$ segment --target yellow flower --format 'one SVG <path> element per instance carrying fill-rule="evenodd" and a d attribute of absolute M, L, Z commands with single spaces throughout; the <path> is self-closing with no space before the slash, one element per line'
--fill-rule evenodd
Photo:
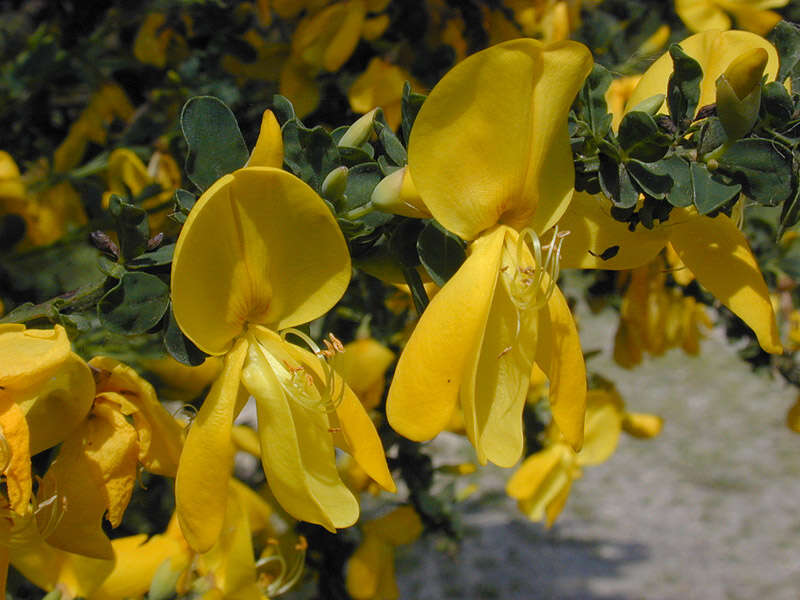
<path fill-rule="evenodd" d="M 347 452 L 385 489 L 394 490 L 378 434 L 360 402 L 327 361 L 335 355 L 335 337 L 328 342 L 333 346 L 323 352 L 308 338 L 292 328 L 321 316 L 339 300 L 349 282 L 351 266 L 346 244 L 330 210 L 312 189 L 289 173 L 270 166 L 255 166 L 252 157 L 249 166 L 221 178 L 203 194 L 189 215 L 177 243 L 172 269 L 172 294 L 175 316 L 183 332 L 200 348 L 211 355 L 224 355 L 224 367 L 191 425 L 181 457 L 176 483 L 176 504 L 181 527 L 190 545 L 201 552 L 210 548 L 220 535 L 226 500 L 226 484 L 213 479 L 230 472 L 234 449 L 231 437 L 232 422 L 249 394 L 256 398 L 262 463 L 271 489 L 279 503 L 295 518 L 320 524 L 331 530 L 351 525 L 358 519 L 358 502 L 336 472 L 334 444 Z M 260 145 L 280 143 L 280 138 L 263 134 L 252 156 L 273 156 Z M 287 341 L 287 334 L 302 336 L 317 354 L 309 352 Z M 308 244 L 308 231 L 314 231 L 314 244 Z"/>
<path fill-rule="evenodd" d="M 160 359 L 142 361 L 143 367 L 157 377 L 158 396 L 163 400 L 174 400 L 187 403 L 196 398 L 214 381 L 221 371 L 222 367 L 222 360 L 217 357 L 209 357 L 200 365 L 192 367 L 182 364 L 170 356 L 166 356 Z"/>
<path fill-rule="evenodd" d="M 162 13 L 148 13 L 143 21 L 135 37 L 133 48 L 134 55 L 140 62 L 160 68 L 164 68 L 168 62 L 174 64 L 178 62 L 188 54 L 188 46 L 183 36 L 171 27 L 166 26 L 166 15 Z M 183 18 L 188 19 L 188 15 Z"/>
<path fill-rule="evenodd" d="M 395 131 L 400 123 L 401 115 L 402 94 L 404 83 L 408 80 L 415 91 L 420 91 L 420 86 L 414 82 L 410 74 L 403 68 L 392 64 L 379 57 L 374 57 L 370 62 L 366 70 L 353 83 L 348 93 L 348 97 L 352 111 L 359 113 L 366 113 L 374 107 L 382 107 L 387 123 Z"/>
<path fill-rule="evenodd" d="M 70 344 L 63 327 L 59 326 L 52 330 L 27 329 L 21 324 L 0 324 L 0 452 L 2 472 L 6 479 L 6 488 L 11 510 L 22 516 L 27 512 L 32 488 L 30 457 L 63 441 L 77 428 L 90 409 L 95 390 L 90 370 L 82 360 L 70 350 Z"/>
<path fill-rule="evenodd" d="M 731 15 L 736 21 L 737 27 L 765 36 L 782 18 L 778 13 L 768 9 L 786 6 L 789 0 L 675 0 L 676 12 L 690 30 L 696 32 L 708 30 L 727 30 L 732 28 Z"/>
<path fill-rule="evenodd" d="M 699 215 L 694 208 L 673 208 L 668 221 L 649 229 L 639 226 L 631 233 L 627 224 L 614 220 L 610 214 L 611 204 L 604 196 L 576 193 L 568 209 L 559 222 L 559 226 L 570 232 L 569 244 L 564 244 L 561 266 L 574 268 L 631 269 L 648 263 L 669 243 L 684 265 L 702 285 L 753 329 L 762 348 L 769 353 L 782 353 L 774 314 L 765 282 L 745 237 L 729 217 L 721 215 L 714 218 Z M 700 63 L 704 74 L 698 107 L 712 103 L 715 96 L 715 81 L 730 63 L 744 52 L 755 47 L 765 48 L 769 56 L 766 71 L 773 79 L 778 67 L 776 50 L 767 42 L 754 34 L 738 31 L 699 33 L 681 42 L 684 51 Z M 672 65 L 669 55 L 664 55 L 653 64 L 644 75 L 628 103 L 631 107 L 656 94 L 665 92 Z M 600 255 L 609 248 L 617 246 L 618 250 L 614 257 L 604 260 Z"/>
<path fill-rule="evenodd" d="M 161 151 L 154 152 L 147 167 L 134 152 L 124 147 L 113 151 L 109 157 L 107 176 L 106 176 L 108 188 L 103 197 L 103 204 L 107 207 L 111 194 L 117 194 L 124 197 L 130 196 L 134 199 L 149 186 L 157 184 L 161 187 L 160 192 L 144 200 L 139 206 L 149 212 L 149 223 L 151 232 L 156 233 L 172 227 L 172 222 L 167 218 L 174 205 L 173 197 L 175 190 L 180 186 L 182 179 L 179 167 L 171 156 Z"/>
<path fill-rule="evenodd" d="M 410 544 L 422 534 L 422 523 L 418 515 L 411 506 L 402 506 L 379 518 L 363 524 L 364 539 L 348 562 L 346 579 L 347 591 L 356 600 L 396 600 L 400 595 L 395 578 L 394 563 L 395 546 Z"/>
<path fill-rule="evenodd" d="M 298 24 L 293 36 L 290 56 L 283 68 L 280 79 L 280 92 L 292 100 L 296 113 L 301 117 L 313 111 L 319 102 L 319 91 L 315 78 L 319 72 L 336 72 L 348 61 L 362 36 L 372 39 L 379 36 L 389 23 L 385 14 L 369 18 L 368 13 L 384 10 L 386 1 L 347 0 L 331 4 L 304 17 Z"/>
<path fill-rule="evenodd" d="M 582 476 L 582 467 L 597 465 L 606 461 L 616 449 L 622 430 L 640 438 L 652 437 L 660 433 L 662 421 L 658 416 L 626 412 L 622 399 L 614 387 L 610 385 L 604 388 L 591 390 L 587 393 L 586 404 L 585 436 L 583 449 L 577 454 L 566 442 L 556 426 L 552 423 L 545 433 L 545 448 L 526 458 L 507 483 L 506 490 L 509 496 L 518 500 L 519 509 L 534 521 L 546 520 L 546 526 L 550 527 L 561 512 L 569 495 L 572 482 Z"/>
<path fill-rule="evenodd" d="M 482 464 L 488 460 L 507 467 L 518 461 L 523 445 L 522 412 L 534 362 L 539 365 L 550 380 L 553 415 L 574 447 L 581 446 L 585 387 L 585 369 L 576 330 L 570 311 L 554 280 L 558 259 L 558 243 L 543 252 L 537 236 L 551 227 L 563 213 L 571 197 L 574 175 L 566 128 L 566 112 L 591 65 L 591 55 L 583 45 L 567 42 L 545 46 L 535 40 L 519 39 L 476 53 L 455 67 L 434 88 L 417 117 L 410 139 L 409 164 L 415 184 L 432 215 L 445 227 L 470 242 L 466 262 L 429 303 L 400 358 L 389 394 L 386 411 L 390 423 L 401 435 L 420 441 L 432 438 L 447 425 L 459 401 L 464 412 L 465 428 Z M 525 241 L 533 240 L 533 252 Z"/>
<path fill-rule="evenodd" d="M 380 402 L 385 386 L 385 372 L 394 361 L 395 357 L 393 352 L 372 338 L 363 338 L 345 345 L 345 351 L 337 361 L 337 371 L 355 393 L 367 410 L 375 408 Z"/>
<path fill-rule="evenodd" d="M 643 351 L 655 356 L 661 355 L 668 349 L 680 346 L 690 355 L 699 354 L 699 341 L 702 336 L 700 325 L 710 330 L 712 323 L 703 306 L 692 297 L 684 295 L 679 288 L 666 288 L 666 274 L 663 261 L 660 256 L 646 265 L 634 269 L 630 273 L 620 312 L 620 321 L 615 339 L 614 360 L 623 367 L 630 368 L 641 362 Z"/>

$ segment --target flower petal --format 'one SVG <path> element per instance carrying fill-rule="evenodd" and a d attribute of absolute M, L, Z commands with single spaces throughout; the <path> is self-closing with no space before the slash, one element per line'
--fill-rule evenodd
<path fill-rule="evenodd" d="M 639 225 L 634 232 L 630 232 L 626 223 L 619 222 L 611 217 L 610 212 L 611 203 L 601 195 L 593 195 L 582 192 L 576 192 L 568 208 L 558 223 L 560 231 L 569 232 L 563 241 L 561 253 L 561 268 L 596 268 L 612 270 L 631 269 L 648 262 L 667 244 L 668 234 L 662 226 L 649 230 Z M 616 254 L 605 259 L 602 256 L 611 255 L 616 247 Z"/>
<path fill-rule="evenodd" d="M 3 402 L 0 406 L 0 439 L 4 442 L 0 447 L 0 465 L 5 465 L 2 474 L 5 478 L 6 489 L 11 509 L 19 514 L 24 514 L 27 510 L 31 496 L 32 486 L 29 435 L 29 428 L 23 412 L 15 402 Z"/>
<path fill-rule="evenodd" d="M 459 390 L 473 356 L 478 350 L 488 314 L 500 266 L 500 260 L 504 237 L 504 228 L 498 228 L 473 242 L 470 248 L 470 254 L 464 263 L 432 300 L 424 312 L 400 357 L 388 395 L 386 411 L 389 423 L 399 434 L 416 441 L 425 441 L 435 436 L 447 425 L 458 399 Z"/>
<path fill-rule="evenodd" d="M 350 281 L 350 262 L 346 244 L 333 216 L 321 198 L 303 182 L 287 172 L 266 167 L 247 167 L 222 178 L 206 191 L 190 213 L 176 246 L 172 270 L 173 311 L 181 328 L 201 349 L 212 354 L 223 354 L 248 321 L 280 329 L 307 322 L 323 314 L 338 301 Z M 308 231 L 314 231 L 314 242 L 309 244 Z"/>
<path fill-rule="evenodd" d="M 698 61 L 703 71 L 698 109 L 715 102 L 716 90 L 715 82 L 733 60 L 746 51 L 755 48 L 764 48 L 769 56 L 765 72 L 768 76 L 767 81 L 773 81 L 778 71 L 778 58 L 777 51 L 767 40 L 753 33 L 735 30 L 723 31 L 712 30 L 696 34 L 679 43 L 686 54 Z M 666 93 L 668 81 L 673 69 L 673 62 L 669 53 L 665 53 L 648 68 L 628 101 L 627 107 L 634 107 L 640 102 L 656 94 Z M 666 102 L 662 110 L 666 112 Z"/>
<path fill-rule="evenodd" d="M 45 385 L 28 389 L 17 401 L 26 416 L 30 431 L 30 442 L 32 456 L 63 441 L 78 427 L 89 412 L 95 395 L 95 383 L 89 367 L 78 355 L 70 352 L 60 367 L 47 381 Z M 58 419 L 53 419 L 52 414 L 59 414 Z"/>
<path fill-rule="evenodd" d="M 591 67 L 591 55 L 585 47 L 572 41 L 546 46 L 532 39 L 516 39 L 478 52 L 455 66 L 435 87 L 423 105 L 413 127 L 409 149 L 409 162 L 414 182 L 430 211 L 442 225 L 469 241 L 500 221 L 518 229 L 528 225 L 536 211 L 542 211 L 535 224 L 540 233 L 562 213 L 572 193 L 574 174 L 566 127 L 568 108 Z"/>
<path fill-rule="evenodd" d="M 624 405 L 616 389 L 591 389 L 587 395 L 587 404 L 585 442 L 583 448 L 578 455 L 578 464 L 582 466 L 597 465 L 607 460 L 615 452 L 621 433 Z"/>
<path fill-rule="evenodd" d="M 258 166 L 265 167 L 281 168 L 283 164 L 283 144 L 281 128 L 273 112 L 268 109 L 263 114 L 259 135 L 247 164 L 248 167 L 254 167 Z"/>
<path fill-rule="evenodd" d="M 547 305 L 540 310 L 536 362 L 548 377 L 550 383 L 549 400 L 551 412 L 554 420 L 567 441 L 575 450 L 579 450 L 583 444 L 584 424 L 584 415 L 586 403 L 586 370 L 576 325 L 567 303 L 559 289 L 555 287 Z"/>
<path fill-rule="evenodd" d="M 769 297 L 769 292 L 758 265 L 744 236 L 730 219 L 724 215 L 713 218 L 692 215 L 676 221 L 671 232 L 671 242 L 681 259 L 694 274 L 698 282 L 706 288 L 719 300 L 745 322 L 755 333 L 761 346 L 766 352 L 778 354 L 783 351 L 777 328 L 776 319 Z"/>
<path fill-rule="evenodd" d="M 261 441 L 262 463 L 269 485 L 276 499 L 287 512 L 296 518 L 321 525 L 331 531 L 352 525 L 358 519 L 359 503 L 341 480 L 336 469 L 334 447 L 327 413 L 323 410 L 306 407 L 286 393 L 264 352 L 263 344 L 273 358 L 285 355 L 280 346 L 290 346 L 279 339 L 270 341 L 262 334 L 257 345 L 252 343 L 242 375 L 242 381 L 256 401 L 259 434 Z M 301 363 L 307 373 L 310 365 Z"/>
<path fill-rule="evenodd" d="M 248 347 L 246 339 L 240 339 L 226 357 L 222 373 L 214 383 L 200 410 L 191 425 L 186 439 L 178 468 L 175 485 L 176 509 L 182 532 L 190 546 L 198 552 L 207 551 L 217 540 L 221 532 L 227 499 L 228 480 L 232 465 L 234 450 L 231 433 L 238 397 L 240 393 L 240 378 Z"/>
<path fill-rule="evenodd" d="M 158 400 L 152 386 L 130 367 L 114 359 L 106 357 L 94 357 L 89 364 L 93 367 L 104 372 L 105 376 L 97 382 L 97 394 L 113 392 L 122 394 L 127 401 L 137 409 L 132 415 L 139 442 L 139 460 L 145 468 L 152 473 L 171 477 L 175 476 L 183 443 L 183 433 L 180 425 Z"/>
<path fill-rule="evenodd" d="M 521 265 L 516 255 L 517 232 L 509 228 L 501 227 L 505 234 L 501 263 L 501 276 L 495 287 L 491 305 L 484 326 L 478 352 L 474 354 L 460 392 L 466 432 L 476 449 L 478 459 L 483 465 L 488 460 L 502 467 L 512 467 L 519 459 L 523 449 L 524 438 L 522 423 L 522 414 L 530 381 L 537 340 L 537 309 L 520 310 L 511 297 L 510 279 L 518 274 L 518 269 L 533 264 L 533 259 L 526 248 L 527 261 Z"/>

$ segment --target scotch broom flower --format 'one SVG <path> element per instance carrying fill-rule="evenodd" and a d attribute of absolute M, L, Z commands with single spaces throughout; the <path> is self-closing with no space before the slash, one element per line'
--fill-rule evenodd
<path fill-rule="evenodd" d="M 647 229 L 640 225 L 630 232 L 627 225 L 610 217 L 611 203 L 604 196 L 576 193 L 571 204 L 559 222 L 559 226 L 570 231 L 570 244 L 563 246 L 562 267 L 569 268 L 631 269 L 649 262 L 669 243 L 684 265 L 706 289 L 746 323 L 754 331 L 762 348 L 769 353 L 782 353 L 775 317 L 765 282 L 745 237 L 732 220 L 723 214 L 713 218 L 698 214 L 694 208 L 673 208 L 668 221 Z M 763 48 L 769 54 L 765 72 L 774 79 L 778 67 L 777 52 L 767 41 L 751 33 L 738 31 L 711 32 L 694 35 L 680 43 L 687 54 L 699 62 L 703 70 L 699 106 L 714 103 L 716 91 L 715 82 L 732 61 L 753 48 Z M 672 71 L 670 55 L 663 55 L 647 70 L 628 102 L 628 106 L 634 106 L 653 95 L 666 92 L 668 79 Z M 618 247 L 616 255 L 606 260 L 602 256 L 607 248 Z"/>
<path fill-rule="evenodd" d="M 412 543 L 421 535 L 423 528 L 420 517 L 411 506 L 402 506 L 381 517 L 363 524 L 364 539 L 348 562 L 346 581 L 348 593 L 356 600 L 396 600 L 400 596 L 395 577 L 395 547 Z"/>
<path fill-rule="evenodd" d="M 789 0 L 675 0 L 675 8 L 678 15 L 691 31 L 698 32 L 709 30 L 727 30 L 732 28 L 732 16 L 736 21 L 736 27 L 762 35 L 766 35 L 781 19 L 780 14 L 769 9 L 782 7 L 787 4 Z"/>
<path fill-rule="evenodd" d="M 329 364 L 338 340 L 330 339 L 331 348 L 321 351 L 310 339 L 292 328 L 322 315 L 338 301 L 349 282 L 351 266 L 346 244 L 331 212 L 315 192 L 296 177 L 271 166 L 250 166 L 221 178 L 203 194 L 188 217 L 176 246 L 172 270 L 172 293 L 175 316 L 182 330 L 197 346 L 209 354 L 224 355 L 224 366 L 189 429 L 176 478 L 176 504 L 181 527 L 189 544 L 198 551 L 208 550 L 219 537 L 225 512 L 227 483 L 210 480 L 230 471 L 234 450 L 231 434 L 233 420 L 249 395 L 256 397 L 262 463 L 271 489 L 281 506 L 295 518 L 320 524 L 331 530 L 351 525 L 358 519 L 358 502 L 336 473 L 334 445 L 350 453 L 384 489 L 395 490 L 377 433 L 362 405 Z M 292 334 L 310 343 L 312 353 L 286 340 Z M 308 244 L 308 232 L 314 231 L 314 244 Z M 253 155 L 271 156 L 257 147 Z"/>
<path fill-rule="evenodd" d="M 409 164 L 413 180 L 428 209 L 444 227 L 470 242 L 466 261 L 428 305 L 400 358 L 388 397 L 387 414 L 391 426 L 402 435 L 417 441 L 430 439 L 446 427 L 459 401 L 463 411 L 467 435 L 476 449 L 479 461 L 511 466 L 519 459 L 523 445 L 522 414 L 533 364 L 537 363 L 550 379 L 552 413 L 572 445 L 581 447 L 585 388 L 585 368 L 574 321 L 556 283 L 560 236 L 545 250 L 537 237 L 554 225 L 571 199 L 574 174 L 566 127 L 567 110 L 591 67 L 591 55 L 584 46 L 570 41 L 547 45 L 521 38 L 478 52 L 453 68 L 430 93 L 415 122 L 410 139 Z"/>
<path fill-rule="evenodd" d="M 585 441 L 582 449 L 578 454 L 567 444 L 557 427 L 552 424 L 545 433 L 545 448 L 527 457 L 509 480 L 506 489 L 509 496 L 518 500 L 518 508 L 535 522 L 545 519 L 546 526 L 550 527 L 562 511 L 568 498 L 572 482 L 582 476 L 582 467 L 598 465 L 606 461 L 615 452 L 622 430 L 638 438 L 650 438 L 660 434 L 662 419 L 654 415 L 626 412 L 623 400 L 612 384 L 602 388 L 590 390 L 587 394 L 586 403 Z"/>

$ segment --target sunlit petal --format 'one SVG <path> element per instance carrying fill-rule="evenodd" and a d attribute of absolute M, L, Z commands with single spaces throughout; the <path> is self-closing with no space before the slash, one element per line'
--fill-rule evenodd
<path fill-rule="evenodd" d="M 479 349 L 500 267 L 500 259 L 505 234 L 503 228 L 498 228 L 471 244 L 470 254 L 466 261 L 428 305 L 400 357 L 387 399 L 387 415 L 390 425 L 400 434 L 413 440 L 420 441 L 431 439 L 447 425 L 458 399 L 459 389 L 470 363 Z"/>
<path fill-rule="evenodd" d="M 762 348 L 769 353 L 781 353 L 782 349 L 775 317 L 768 290 L 758 265 L 743 234 L 727 216 L 721 215 L 713 219 L 703 216 L 688 216 L 682 219 L 678 218 L 671 228 L 671 242 L 681 259 L 704 287 L 745 322 L 755 333 Z"/>
<path fill-rule="evenodd" d="M 352 525 L 358 519 L 359 509 L 358 503 L 339 477 L 335 464 L 335 454 L 328 416 L 324 410 L 311 408 L 292 398 L 282 385 L 261 345 L 266 345 L 271 358 L 282 362 L 280 344 L 289 345 L 285 342 L 259 339 L 259 344 L 252 344 L 242 376 L 243 383 L 256 400 L 259 433 L 261 440 L 262 463 L 270 488 L 281 506 L 295 518 L 318 524 L 332 531 Z"/>
<path fill-rule="evenodd" d="M 266 110 L 263 114 L 259 135 L 255 146 L 247 164 L 248 167 L 254 167 L 258 166 L 265 167 L 281 168 L 283 164 L 283 143 L 281 129 L 279 124 L 274 114 L 271 110 Z"/>
<path fill-rule="evenodd" d="M 549 398 L 550 408 L 554 420 L 567 441 L 575 450 L 579 450 L 583 444 L 584 416 L 586 401 L 586 370 L 576 325 L 568 305 L 557 286 L 545 307 L 540 310 L 536 362 L 548 377 L 550 383 Z"/>
<path fill-rule="evenodd" d="M 530 39 L 516 39 L 479 52 L 455 66 L 433 89 L 416 119 L 409 145 L 409 162 L 414 181 L 430 212 L 447 228 L 469 241 L 500 221 L 518 228 L 527 226 L 541 202 L 542 216 L 537 216 L 537 225 L 543 226 L 563 211 L 571 194 L 574 176 L 566 129 L 566 112 L 591 65 L 591 57 L 584 46 L 570 42 L 547 46 Z"/>
<path fill-rule="evenodd" d="M 559 230 L 569 233 L 563 242 L 561 254 L 561 268 L 594 268 L 614 270 L 634 268 L 650 261 L 667 244 L 668 234 L 661 226 L 650 230 L 638 225 L 634 232 L 628 231 L 628 224 L 615 220 L 610 214 L 611 203 L 601 195 L 591 195 L 584 192 L 576 192 L 568 208 L 559 221 Z"/>
<path fill-rule="evenodd" d="M 234 449 L 231 437 L 231 431 L 240 388 L 240 378 L 248 347 L 246 339 L 240 339 L 226 356 L 222 374 L 213 385 L 201 408 L 189 429 L 177 473 L 175 488 L 176 506 L 181 529 L 190 546 L 200 552 L 208 550 L 219 538 L 227 501 L 228 476 L 232 467 Z"/>
<path fill-rule="evenodd" d="M 223 354 L 248 321 L 280 329 L 307 322 L 323 314 L 341 297 L 350 279 L 350 262 L 346 244 L 331 212 L 315 192 L 299 179 L 284 171 L 265 167 L 249 167 L 224 177 L 207 190 L 190 213 L 177 244 L 172 269 L 172 291 L 175 316 L 184 332 L 202 349 L 213 354 Z M 314 240 L 309 244 L 308 231 L 314 231 Z"/>

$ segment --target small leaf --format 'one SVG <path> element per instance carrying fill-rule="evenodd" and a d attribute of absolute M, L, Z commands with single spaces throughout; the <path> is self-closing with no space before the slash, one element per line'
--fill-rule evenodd
<path fill-rule="evenodd" d="M 626 165 L 629 175 L 642 192 L 653 198 L 660 199 L 664 199 L 670 191 L 673 185 L 673 180 L 671 176 L 663 167 L 660 162 L 652 163 L 646 163 L 636 160 L 629 160 Z"/>
<path fill-rule="evenodd" d="M 158 266 L 162 266 L 171 263 L 174 253 L 175 243 L 161 246 L 155 250 L 140 255 L 136 258 L 126 263 L 126 266 L 131 269 L 139 269 Z"/>
<path fill-rule="evenodd" d="M 463 242 L 458 237 L 442 228 L 436 221 L 430 220 L 419 234 L 416 245 L 419 258 L 421 263 L 436 284 L 441 287 L 454 275 L 466 259 L 466 254 Z"/>
<path fill-rule="evenodd" d="M 373 126 L 378 136 L 378 140 L 382 146 L 387 156 L 398 166 L 404 166 L 407 162 L 407 152 L 403 145 L 386 122 L 382 110 L 378 110 L 374 121 Z"/>
<path fill-rule="evenodd" d="M 119 240 L 120 253 L 123 261 L 129 260 L 143 253 L 146 249 L 150 234 L 147 212 L 141 208 L 123 201 L 118 195 L 112 194 L 109 201 L 109 211 L 114 219 Z"/>
<path fill-rule="evenodd" d="M 382 172 L 377 162 L 370 162 L 357 165 L 349 170 L 344 196 L 344 200 L 340 213 L 363 205 L 370 201 L 373 190 L 383 178 Z M 391 220 L 392 215 L 378 211 L 374 211 L 362 217 L 361 220 L 370 227 L 378 227 Z"/>
<path fill-rule="evenodd" d="M 418 113 L 427 96 L 412 92 L 410 84 L 405 81 L 403 89 L 401 108 L 401 131 L 406 144 L 408 141 L 412 127 Z"/>
<path fill-rule="evenodd" d="M 637 203 L 640 194 L 633 184 L 624 163 L 618 163 L 601 153 L 600 160 L 599 182 L 604 195 L 611 200 L 615 207 L 625 209 L 634 207 Z"/>
<path fill-rule="evenodd" d="M 763 205 L 775 206 L 787 199 L 792 194 L 792 171 L 791 156 L 784 156 L 773 143 L 765 139 L 749 138 L 736 141 L 719 159 L 719 170 L 729 175 L 736 181 L 741 184 L 745 194 L 750 198 Z"/>
<path fill-rule="evenodd" d="M 117 284 L 102 297 L 97 306 L 98 316 L 103 326 L 111 332 L 129 335 L 143 334 L 156 325 L 163 316 L 169 306 L 169 287 L 157 276 L 142 272 L 126 272 Z"/>
<path fill-rule="evenodd" d="M 296 115 L 291 101 L 281 95 L 276 94 L 273 95 L 272 110 L 279 124 L 283 125 L 288 121 L 296 119 Z"/>
<path fill-rule="evenodd" d="M 593 69 L 587 78 L 578 96 L 580 108 L 579 112 L 580 116 L 590 127 L 596 140 L 602 139 L 609 131 L 613 116 L 608 112 L 605 95 L 613 79 L 609 71 L 599 64 L 595 63 Z"/>
<path fill-rule="evenodd" d="M 203 363 L 207 355 L 197 348 L 194 343 L 185 336 L 180 329 L 175 318 L 170 304 L 165 323 L 163 334 L 163 338 L 164 346 L 168 353 L 180 363 L 190 366 L 197 366 Z"/>
<path fill-rule="evenodd" d="M 185 169 L 188 177 L 198 188 L 204 191 L 221 177 L 244 166 L 249 158 L 249 154 L 235 117 L 227 106 L 219 99 L 209 96 L 200 96 L 189 99 L 184 106 L 181 116 L 181 127 L 188 146 Z"/>
<path fill-rule="evenodd" d="M 770 33 L 768 38 L 776 48 L 778 52 L 780 62 L 776 82 L 783 83 L 788 76 L 800 65 L 800 28 L 793 24 L 786 21 L 780 21 Z"/>
<path fill-rule="evenodd" d="M 329 172 L 340 165 L 340 153 L 330 134 L 321 125 L 309 130 L 295 119 L 285 123 L 282 129 L 284 148 L 284 161 L 292 172 L 319 193 L 323 181 Z"/>
<path fill-rule="evenodd" d="M 772 82 L 763 87 L 762 91 L 761 104 L 762 108 L 767 114 L 771 121 L 781 126 L 787 123 L 792 117 L 794 106 L 791 98 L 785 87 L 781 84 L 777 82 Z"/>
<path fill-rule="evenodd" d="M 667 201 L 673 206 L 678 207 L 687 207 L 691 205 L 693 201 L 693 192 L 692 181 L 689 163 L 677 156 L 671 156 L 656 163 L 661 169 L 671 177 L 673 183 L 666 197 Z"/>
<path fill-rule="evenodd" d="M 700 85 L 703 74 L 700 64 L 695 60 L 687 55 L 678 44 L 673 44 L 668 50 L 673 61 L 673 72 L 668 81 L 667 96 L 668 109 L 672 120 L 681 131 L 686 129 L 693 118 L 700 98 Z"/>
<path fill-rule="evenodd" d="M 705 166 L 699 163 L 691 163 L 690 168 L 692 180 L 693 200 L 699 214 L 705 215 L 725 205 L 737 196 L 741 192 L 740 184 L 728 185 L 715 179 Z"/>
<path fill-rule="evenodd" d="M 640 111 L 634 111 L 626 114 L 619 125 L 618 140 L 622 148 L 629 157 L 646 162 L 655 162 L 664 156 L 672 141 L 670 137 L 662 132 L 651 115 Z"/>
<path fill-rule="evenodd" d="M 792 227 L 800 221 L 800 187 L 795 189 L 792 199 L 783 204 L 780 217 L 780 221 L 777 233 L 777 239 L 780 240 L 787 229 Z M 794 171 L 797 172 L 800 161 L 800 153 L 794 151 L 793 156 Z"/>

